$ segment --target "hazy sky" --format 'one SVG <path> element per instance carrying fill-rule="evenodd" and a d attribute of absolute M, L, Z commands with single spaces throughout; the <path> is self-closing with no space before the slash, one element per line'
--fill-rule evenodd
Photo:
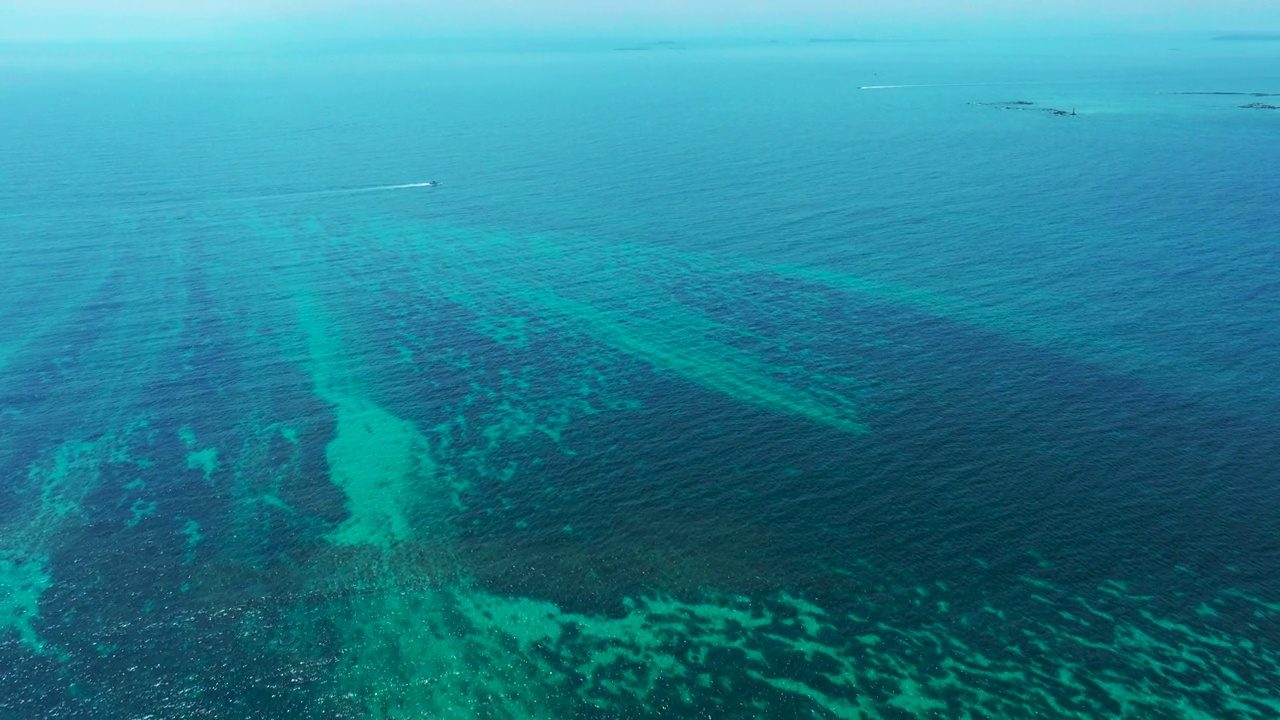
<path fill-rule="evenodd" d="M 0 39 L 66 39 L 157 38 L 252 35 L 340 36 L 477 34 L 522 32 L 677 33 L 795 32 L 801 34 L 845 34 L 924 31 L 937 35 L 950 28 L 967 33 L 984 27 L 997 34 L 1028 32 L 1242 30 L 1280 30 L 1280 0 L 498 0 L 0 0 Z"/>

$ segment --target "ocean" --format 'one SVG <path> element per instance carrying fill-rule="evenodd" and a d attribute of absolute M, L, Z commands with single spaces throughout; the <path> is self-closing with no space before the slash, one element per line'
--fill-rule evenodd
<path fill-rule="evenodd" d="M 1272 718 L 1280 716 L 1280 108 L 1280 43 L 1155 36 L 1039 41 L 429 43 L 0 45 L 0 718 Z"/>

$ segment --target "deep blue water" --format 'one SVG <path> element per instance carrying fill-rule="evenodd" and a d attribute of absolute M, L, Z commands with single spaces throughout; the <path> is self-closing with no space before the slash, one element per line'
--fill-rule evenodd
<path fill-rule="evenodd" d="M 0 46 L 0 718 L 913 717 L 1273 718 L 1280 714 L 1280 109 L 1280 76 L 1280 44 L 1146 38 L 1087 42 L 806 44 L 690 43 L 624 52 L 609 44 L 535 47 Z"/>

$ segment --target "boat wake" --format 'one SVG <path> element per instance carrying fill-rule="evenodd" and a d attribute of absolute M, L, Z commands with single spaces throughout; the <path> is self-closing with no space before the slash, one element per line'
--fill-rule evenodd
<path fill-rule="evenodd" d="M 188 200 L 177 200 L 130 204 L 126 203 L 111 206 L 110 212 L 117 212 L 123 208 L 135 212 L 149 212 L 185 208 L 227 205 L 239 205 L 263 202 L 298 200 L 309 198 L 341 196 L 424 188 L 434 188 L 440 185 L 439 181 L 430 181 L 377 186 L 306 191 Z M 0 222 L 36 216 L 40 213 L 0 213 Z M 92 209 L 86 209 L 81 212 L 92 212 Z"/>
<path fill-rule="evenodd" d="M 951 87 L 955 85 L 931 84 L 908 84 L 904 85 L 882 85 L 860 86 L 858 90 L 878 90 L 904 88 L 942 87 Z"/>
<path fill-rule="evenodd" d="M 436 187 L 439 183 L 436 181 L 423 182 L 384 186 L 359 189 L 354 191 L 372 191 L 391 190 L 426 187 Z"/>
<path fill-rule="evenodd" d="M 438 181 L 431 181 L 410 183 L 391 185 L 362 187 L 358 188 L 348 188 L 298 193 L 295 195 L 323 195 L 356 194 L 362 193 L 390 191 L 417 188 L 435 187 L 439 185 Z"/>
<path fill-rule="evenodd" d="M 235 198 L 230 202 L 253 202 L 335 196 L 382 192 L 421 188 L 431 188 L 439 186 L 439 181 L 430 181 L 389 185 L 309 191 L 263 195 Z"/>

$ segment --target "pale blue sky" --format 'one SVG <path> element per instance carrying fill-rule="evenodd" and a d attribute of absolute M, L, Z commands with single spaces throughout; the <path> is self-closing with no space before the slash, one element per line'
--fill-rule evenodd
<path fill-rule="evenodd" d="M 139 39 L 282 35 L 309 36 L 431 35 L 509 33 L 725 33 L 792 32 L 802 35 L 902 33 L 916 30 L 942 36 L 951 30 L 966 34 L 985 28 L 993 34 L 1117 31 L 1280 30 L 1280 0 L 627 0 L 271 0 L 0 0 L 0 39 Z"/>

